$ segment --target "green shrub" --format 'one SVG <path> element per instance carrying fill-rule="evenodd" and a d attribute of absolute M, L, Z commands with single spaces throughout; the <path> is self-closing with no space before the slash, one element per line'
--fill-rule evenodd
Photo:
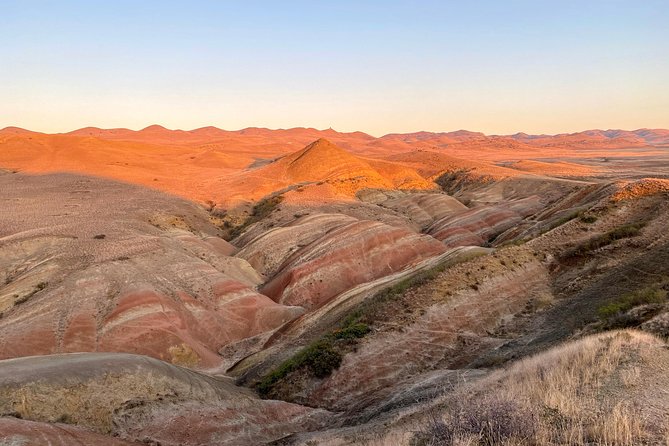
<path fill-rule="evenodd" d="M 327 337 L 318 340 L 301 350 L 295 355 L 282 363 L 274 370 L 268 374 L 261 380 L 257 386 L 258 392 L 264 396 L 268 395 L 274 385 L 291 373 L 301 368 L 308 367 L 314 376 L 322 379 L 328 376 L 331 372 L 339 367 L 343 358 L 341 354 L 335 348 L 331 338 Z"/>
<path fill-rule="evenodd" d="M 260 395 L 267 396 L 275 384 L 290 373 L 298 368 L 298 364 L 294 357 L 286 361 L 285 361 L 278 367 L 263 377 L 256 387 Z"/>
<path fill-rule="evenodd" d="M 614 229 L 606 233 L 607 238 L 613 241 L 614 240 L 637 236 L 646 224 L 645 222 L 638 222 L 624 225 Z"/>
<path fill-rule="evenodd" d="M 333 335 L 335 339 L 358 339 L 363 337 L 372 330 L 366 323 L 357 322 L 335 331 Z"/>
<path fill-rule="evenodd" d="M 589 214 L 584 214 L 580 216 L 580 220 L 585 223 L 589 223 L 588 224 L 596 222 L 598 220 L 597 216 L 596 216 Z"/>
<path fill-rule="evenodd" d="M 624 312 L 631 308 L 626 304 L 622 302 L 614 302 L 606 305 L 601 306 L 598 310 L 599 317 L 603 319 L 607 319 L 616 315 Z"/>
<path fill-rule="evenodd" d="M 283 195 L 274 196 L 260 200 L 252 209 L 251 217 L 256 221 L 258 221 L 270 215 L 278 206 L 283 200 Z"/>
<path fill-rule="evenodd" d="M 321 379 L 327 377 L 334 370 L 340 366 L 342 359 L 342 355 L 334 347 L 331 341 L 327 339 L 322 339 L 311 345 L 305 352 L 303 357 L 303 361 L 306 366 L 308 366 L 316 377 Z"/>
<path fill-rule="evenodd" d="M 664 303 L 667 299 L 667 291 L 657 286 L 649 287 L 626 294 L 616 301 L 610 303 L 599 308 L 598 313 L 601 319 L 609 319 L 615 316 L 626 312 L 635 307 L 648 304 Z"/>
<path fill-rule="evenodd" d="M 441 265 L 430 270 L 419 273 L 377 293 L 359 309 L 351 314 L 341 322 L 338 328 L 326 334 L 279 365 L 275 370 L 264 376 L 256 387 L 260 395 L 267 396 L 274 386 L 291 373 L 300 369 L 308 368 L 311 373 L 318 378 L 324 378 L 340 366 L 343 356 L 342 351 L 355 344 L 372 330 L 368 323 L 361 320 L 374 320 L 373 314 L 378 308 L 382 307 L 381 303 L 399 296 L 411 287 L 419 285 L 433 278 L 447 266 Z"/>

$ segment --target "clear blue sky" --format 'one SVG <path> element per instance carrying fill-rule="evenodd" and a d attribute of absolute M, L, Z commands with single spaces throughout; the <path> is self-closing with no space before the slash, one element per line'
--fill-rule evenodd
<path fill-rule="evenodd" d="M 444 131 L 464 128 L 492 133 L 576 131 L 591 128 L 669 127 L 669 0 L 604 1 L 510 1 L 313 1 L 62 1 L 0 0 L 0 127 L 14 125 L 42 131 L 66 131 L 85 126 L 141 128 L 152 123 L 186 129 L 209 125 L 232 129 L 254 126 L 277 128 L 300 126 L 366 131 L 375 135 L 422 130 Z"/>

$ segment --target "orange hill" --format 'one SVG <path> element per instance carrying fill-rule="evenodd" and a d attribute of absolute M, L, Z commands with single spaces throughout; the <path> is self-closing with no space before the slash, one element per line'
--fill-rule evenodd
<path fill-rule="evenodd" d="M 431 189 L 435 187 L 433 183 L 425 180 L 413 169 L 399 164 L 364 158 L 356 156 L 325 139 L 321 138 L 302 149 L 258 169 L 243 172 L 230 178 L 225 182 L 228 190 L 234 190 L 237 194 L 232 201 L 255 200 L 279 190 L 287 189 L 297 185 L 299 193 L 288 194 L 287 198 L 297 201 L 316 201 L 334 199 L 352 199 L 357 191 L 366 188 L 377 188 L 381 189 L 402 188 Z"/>
<path fill-rule="evenodd" d="M 646 129 L 632 131 L 600 130 L 554 136 L 518 134 L 510 136 L 487 136 L 481 133 L 462 131 L 443 133 L 420 132 L 408 134 L 393 134 L 378 138 L 360 132 L 344 133 L 329 129 L 298 128 L 279 130 L 256 128 L 228 131 L 209 126 L 193 130 L 172 130 L 154 125 L 141 130 L 85 128 L 65 134 L 47 134 L 11 127 L 0 130 L 0 168 L 36 173 L 68 171 L 116 179 L 143 185 L 202 202 L 211 200 L 222 206 L 257 200 L 273 192 L 299 187 L 299 192 L 288 192 L 286 198 L 298 201 L 351 199 L 360 188 L 386 188 L 427 189 L 433 187 L 433 177 L 446 171 L 465 169 L 496 178 L 531 173 L 555 174 L 557 166 L 563 174 L 598 174 L 597 170 L 572 163 L 584 158 L 611 157 L 667 156 L 666 147 L 669 143 L 669 131 Z M 556 164 L 564 160 L 571 164 Z"/>

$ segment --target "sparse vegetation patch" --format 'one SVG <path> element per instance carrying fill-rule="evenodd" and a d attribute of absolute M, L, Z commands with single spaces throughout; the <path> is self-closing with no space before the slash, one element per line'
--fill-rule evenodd
<path fill-rule="evenodd" d="M 641 373 L 630 372 L 640 363 L 639 352 L 660 352 L 664 343 L 647 334 L 633 331 L 618 331 L 588 337 L 556 348 L 535 357 L 517 362 L 505 371 L 498 371 L 474 387 L 474 391 L 464 391 L 437 405 L 414 434 L 413 446 L 498 445 L 594 445 L 625 446 L 662 443 L 650 440 L 664 435 L 640 415 L 639 403 L 625 400 L 615 389 L 619 386 L 649 385 Z"/>
<path fill-rule="evenodd" d="M 480 175 L 476 175 L 471 172 L 475 169 L 468 168 L 464 168 L 444 173 L 433 181 L 445 192 L 450 195 L 452 195 L 467 186 L 474 183 L 486 184 L 494 181 L 491 177 Z"/>
<path fill-rule="evenodd" d="M 266 397 L 275 385 L 291 373 L 300 369 L 306 369 L 317 378 L 324 379 L 340 366 L 345 350 L 355 344 L 357 340 L 365 336 L 372 329 L 366 324 L 359 322 L 359 316 L 345 319 L 340 328 L 329 333 L 315 341 L 292 357 L 285 361 L 278 367 L 263 378 L 257 386 L 258 393 Z"/>
<path fill-rule="evenodd" d="M 283 195 L 275 195 L 261 200 L 254 205 L 250 214 L 241 224 L 227 228 L 229 229 L 228 236 L 224 238 L 228 240 L 234 239 L 240 235 L 251 225 L 262 220 L 270 215 L 278 206 L 283 200 Z"/>
<path fill-rule="evenodd" d="M 600 318 L 601 328 L 606 329 L 631 327 L 637 326 L 653 316 L 662 309 L 661 304 L 667 303 L 668 293 L 665 286 L 655 285 L 626 294 L 614 301 L 602 306 L 598 310 L 598 314 Z M 647 306 L 646 311 L 637 311 L 635 315 L 629 314 L 632 309 L 643 306 Z"/>
<path fill-rule="evenodd" d="M 594 215 L 590 214 L 583 214 L 579 217 L 582 222 L 590 224 L 596 222 L 598 219 L 598 217 Z"/>
<path fill-rule="evenodd" d="M 564 224 L 578 217 L 581 213 L 579 211 L 575 211 L 573 212 L 568 214 L 560 218 L 555 221 L 550 225 L 549 230 L 551 230 L 563 225 Z"/>
<path fill-rule="evenodd" d="M 48 282 L 39 282 L 32 291 L 25 295 L 20 297 L 16 297 L 14 301 L 14 305 L 18 305 L 22 304 L 26 302 L 33 296 L 40 291 L 44 290 L 48 285 Z"/>
<path fill-rule="evenodd" d="M 574 210 L 552 222 L 544 232 L 547 232 L 577 218 L 582 222 L 590 224 L 595 222 L 599 219 L 597 216 L 584 210 Z"/>
<path fill-rule="evenodd" d="M 567 251 L 562 257 L 564 259 L 578 257 L 582 257 L 590 254 L 591 252 L 611 244 L 618 240 L 637 236 L 646 224 L 645 222 L 637 222 L 633 223 L 627 224 L 618 227 L 603 234 L 599 235 L 584 242 Z"/>

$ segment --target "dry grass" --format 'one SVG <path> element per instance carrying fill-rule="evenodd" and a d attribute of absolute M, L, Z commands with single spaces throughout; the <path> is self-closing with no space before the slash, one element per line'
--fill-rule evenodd
<path fill-rule="evenodd" d="M 177 365 L 184 367 L 193 368 L 197 366 L 200 362 L 200 358 L 196 352 L 188 345 L 184 343 L 172 346 L 168 349 L 168 353 L 171 355 L 170 363 Z"/>
<path fill-rule="evenodd" d="M 633 389 L 649 384 L 644 384 L 642 352 L 662 346 L 664 342 L 650 335 L 634 331 L 617 331 L 593 336 L 558 347 L 535 357 L 519 361 L 507 370 L 497 371 L 483 382 L 448 399 L 445 411 L 436 419 L 428 419 L 427 426 L 415 437 L 414 445 L 427 445 L 480 444 L 535 445 L 590 445 L 621 446 L 658 443 L 665 440 L 666 433 L 658 433 L 644 415 L 642 403 L 629 396 Z M 468 424 L 462 422 L 463 410 Z"/>

